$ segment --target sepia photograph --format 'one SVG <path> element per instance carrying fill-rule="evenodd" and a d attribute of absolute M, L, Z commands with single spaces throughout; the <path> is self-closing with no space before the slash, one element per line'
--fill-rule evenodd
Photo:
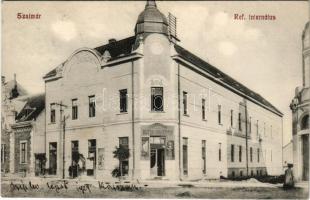
<path fill-rule="evenodd" d="M 85 1 L 2 1 L 1 60 L 1 198 L 99 198 L 146 199 L 309 199 L 310 69 L 310 1 Z"/>

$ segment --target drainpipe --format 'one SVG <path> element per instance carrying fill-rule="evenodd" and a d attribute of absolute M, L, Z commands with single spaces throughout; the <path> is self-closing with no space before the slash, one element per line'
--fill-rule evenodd
<path fill-rule="evenodd" d="M 132 91 L 132 146 L 133 152 L 132 150 L 133 158 L 133 163 L 132 178 L 134 178 L 135 174 L 135 169 L 136 171 L 135 166 L 135 138 L 134 121 L 134 108 L 135 110 L 134 103 L 135 103 L 134 100 L 134 63 L 132 60 L 131 65 L 131 71 L 132 75 L 131 77 L 132 81 L 131 79 Z"/>
<path fill-rule="evenodd" d="M 182 180 L 182 169 L 181 165 L 182 166 L 181 158 L 182 154 L 181 156 L 181 149 L 182 151 L 181 146 L 181 115 L 180 111 L 181 113 L 180 106 L 181 108 L 180 103 L 181 105 L 180 98 L 180 66 L 178 63 L 178 75 L 177 73 L 178 79 L 178 131 L 179 147 L 179 179 Z"/>

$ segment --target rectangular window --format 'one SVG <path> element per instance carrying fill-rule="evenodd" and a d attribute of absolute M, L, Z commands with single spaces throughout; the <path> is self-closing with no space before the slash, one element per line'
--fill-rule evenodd
<path fill-rule="evenodd" d="M 121 89 L 123 90 L 119 90 L 120 107 L 120 112 L 127 112 L 127 104 L 128 100 L 127 95 L 127 89 Z"/>
<path fill-rule="evenodd" d="M 219 147 L 218 152 L 219 161 L 221 161 L 221 156 L 222 158 L 221 152 L 222 154 L 221 149 L 221 143 L 219 143 Z"/>
<path fill-rule="evenodd" d="M 183 175 L 188 175 L 188 138 L 183 138 L 182 142 L 183 140 Z"/>
<path fill-rule="evenodd" d="M 57 169 L 57 144 L 56 142 L 53 142 L 49 143 L 49 174 L 52 175 L 56 175 Z"/>
<path fill-rule="evenodd" d="M 188 114 L 187 105 L 187 94 L 188 96 L 187 92 L 183 91 L 183 114 L 186 115 Z"/>
<path fill-rule="evenodd" d="M 238 116 L 238 125 L 239 131 L 242 131 L 241 116 L 241 113 L 239 113 Z"/>
<path fill-rule="evenodd" d="M 88 141 L 88 156 L 87 160 L 88 159 L 90 164 L 88 169 L 87 170 L 87 176 L 93 176 L 95 171 L 96 165 L 96 139 L 91 139 L 89 140 Z"/>
<path fill-rule="evenodd" d="M 120 164 L 119 168 L 122 168 L 123 177 L 124 175 L 128 175 L 129 169 L 129 160 L 127 159 L 125 160 L 120 161 L 120 163 L 118 164 Z M 119 146 L 125 148 L 125 149 L 129 149 L 129 138 L 127 137 L 120 137 L 119 140 Z"/>
<path fill-rule="evenodd" d="M 151 110 L 154 111 L 163 111 L 164 102 L 163 93 L 163 87 L 152 87 L 151 90 Z"/>
<path fill-rule="evenodd" d="M 78 103 L 77 99 L 72 99 L 72 120 L 74 120 L 78 119 Z"/>
<path fill-rule="evenodd" d="M 260 149 L 258 147 L 257 152 L 257 161 L 259 164 L 260 160 Z"/>
<path fill-rule="evenodd" d="M 250 149 L 250 162 L 253 162 L 253 150 L 251 146 Z"/>
<path fill-rule="evenodd" d="M 259 121 L 257 120 L 256 126 L 257 138 L 259 135 Z"/>
<path fill-rule="evenodd" d="M 1 144 L 1 163 L 4 163 L 5 162 L 6 150 L 6 145 L 5 144 Z"/>
<path fill-rule="evenodd" d="M 205 113 L 206 115 L 205 110 L 205 101 L 206 103 L 205 99 L 202 99 L 202 119 L 205 120 L 206 118 Z"/>
<path fill-rule="evenodd" d="M 95 117 L 96 113 L 96 107 L 95 96 L 93 95 L 91 96 L 89 96 L 89 117 Z"/>
<path fill-rule="evenodd" d="M 25 141 L 21 142 L 20 143 L 20 163 L 23 164 L 27 162 L 27 142 Z"/>
<path fill-rule="evenodd" d="M 234 162 L 234 146 L 235 145 L 231 144 L 231 162 Z"/>
<path fill-rule="evenodd" d="M 249 117 L 249 133 L 253 132 L 252 131 L 252 119 L 253 118 Z"/>
<path fill-rule="evenodd" d="M 56 105 L 57 104 L 54 103 L 50 104 L 50 121 L 51 123 L 55 123 L 56 121 Z"/>
<path fill-rule="evenodd" d="M 231 110 L 230 115 L 231 128 L 232 126 L 233 128 L 233 112 L 235 111 Z"/>
<path fill-rule="evenodd" d="M 222 125 L 220 124 L 222 124 L 221 121 L 221 105 L 218 105 L 218 124 Z"/>
<path fill-rule="evenodd" d="M 239 149 L 239 162 L 242 162 L 242 146 L 240 144 Z"/>
<path fill-rule="evenodd" d="M 202 140 L 202 170 L 203 174 L 206 174 L 206 141 L 204 140 Z"/>

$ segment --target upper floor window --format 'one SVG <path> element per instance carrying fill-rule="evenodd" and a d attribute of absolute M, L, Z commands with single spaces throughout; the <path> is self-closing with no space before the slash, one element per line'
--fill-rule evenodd
<path fill-rule="evenodd" d="M 256 126 L 256 132 L 258 138 L 259 135 L 259 121 L 257 119 Z"/>
<path fill-rule="evenodd" d="M 238 123 L 239 131 L 242 131 L 242 127 L 241 124 L 242 126 L 241 121 L 241 113 L 239 113 L 238 116 Z"/>
<path fill-rule="evenodd" d="M 72 99 L 72 120 L 78 119 L 78 102 L 77 104 L 78 100 L 76 99 Z"/>
<path fill-rule="evenodd" d="M 260 150 L 261 149 L 257 148 L 257 162 L 260 162 Z"/>
<path fill-rule="evenodd" d="M 234 146 L 235 145 L 231 144 L 231 162 L 234 162 Z"/>
<path fill-rule="evenodd" d="M 221 121 L 221 105 L 218 105 L 218 124 L 222 124 Z"/>
<path fill-rule="evenodd" d="M 183 92 L 183 114 L 186 115 L 188 114 L 187 105 L 187 99 L 188 93 L 184 91 Z"/>
<path fill-rule="evenodd" d="M 301 123 L 301 130 L 309 129 L 309 122 L 310 118 L 309 120 L 309 115 L 306 115 L 302 118 Z"/>
<path fill-rule="evenodd" d="M 163 87 L 152 87 L 151 90 L 151 110 L 154 111 L 163 111 L 163 107 L 164 103 L 163 94 Z"/>
<path fill-rule="evenodd" d="M 205 120 L 206 119 L 205 106 L 205 101 L 206 103 L 205 99 L 202 99 L 202 119 Z"/>
<path fill-rule="evenodd" d="M 253 132 L 252 131 L 252 118 L 250 116 L 249 121 L 249 133 Z"/>
<path fill-rule="evenodd" d="M 89 96 L 89 117 L 95 117 L 96 113 L 96 106 L 95 99 L 95 95 L 91 95 L 93 96 Z"/>
<path fill-rule="evenodd" d="M 120 106 L 120 112 L 127 112 L 127 89 L 121 89 L 123 90 L 119 90 Z"/>
<path fill-rule="evenodd" d="M 242 162 L 242 146 L 240 144 L 239 149 L 239 162 Z"/>
<path fill-rule="evenodd" d="M 129 149 L 129 141 L 128 137 L 120 137 L 119 140 L 119 146 L 121 146 L 127 149 Z"/>
<path fill-rule="evenodd" d="M 27 142 L 25 141 L 21 141 L 20 144 L 20 163 L 23 164 L 27 162 Z"/>
<path fill-rule="evenodd" d="M 56 105 L 57 104 L 54 103 L 50 104 L 50 121 L 51 123 L 55 123 L 56 121 Z"/>
<path fill-rule="evenodd" d="M 230 117 L 231 127 L 233 127 L 233 115 L 234 111 L 232 109 L 230 112 Z"/>

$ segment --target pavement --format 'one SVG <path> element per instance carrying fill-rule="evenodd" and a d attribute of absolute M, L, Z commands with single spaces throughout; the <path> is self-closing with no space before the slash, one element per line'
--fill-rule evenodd
<path fill-rule="evenodd" d="M 98 185 L 98 181 L 111 184 L 133 184 L 142 186 L 146 186 L 146 184 L 148 188 L 165 188 L 186 187 L 191 188 L 189 187 L 210 188 L 237 188 L 250 187 L 271 188 L 275 188 L 282 187 L 282 184 L 263 183 L 253 178 L 246 180 L 241 181 L 221 180 L 208 180 L 186 181 L 162 180 L 116 180 L 118 179 L 110 180 L 96 180 L 92 178 L 80 178 L 78 179 L 65 179 L 70 184 L 85 184 L 89 183 L 95 186 Z M 18 182 L 22 180 L 24 182 L 42 183 L 54 181 L 61 181 L 64 180 L 57 177 L 50 177 L 46 178 L 38 177 L 26 177 L 22 178 L 17 176 L 12 176 L 8 177 L 1 177 L 3 183 Z M 308 188 L 308 182 L 296 182 L 296 187 L 304 188 Z"/>

